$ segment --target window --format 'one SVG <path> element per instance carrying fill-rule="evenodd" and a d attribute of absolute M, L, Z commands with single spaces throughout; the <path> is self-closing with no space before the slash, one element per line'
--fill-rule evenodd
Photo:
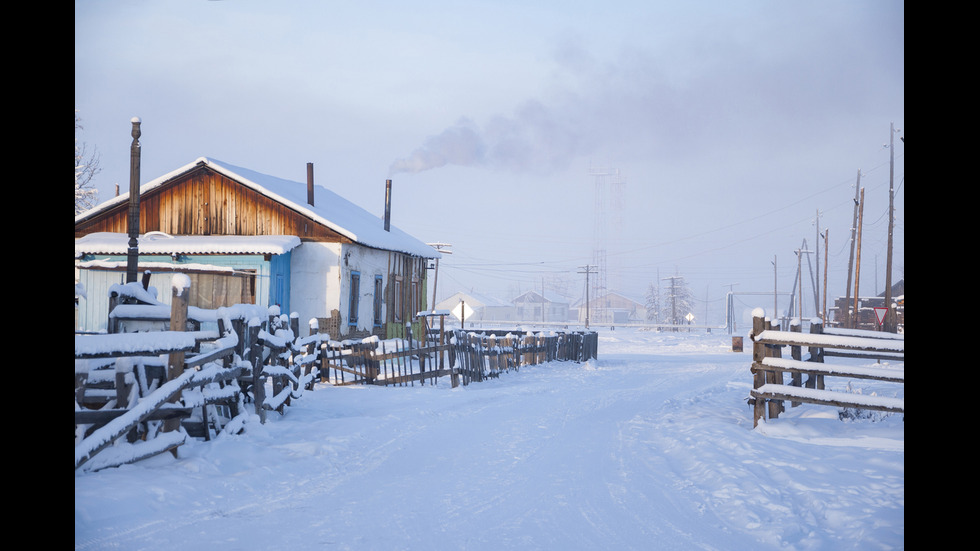
<path fill-rule="evenodd" d="M 234 274 L 222 273 L 194 272 L 186 272 L 191 282 L 191 294 L 189 300 L 189 305 L 205 309 L 213 309 L 230 306 L 237 304 L 255 304 L 256 270 L 236 270 Z M 172 273 L 157 274 L 168 278 L 172 277 Z"/>
<path fill-rule="evenodd" d="M 356 326 L 358 321 L 359 297 L 360 293 L 359 288 L 360 273 L 352 270 L 350 278 L 350 293 L 348 319 L 348 326 Z"/>
<path fill-rule="evenodd" d="M 419 281 L 413 279 L 411 286 L 410 309 L 410 315 L 415 316 L 421 309 L 420 295 L 419 291 L 420 289 L 420 285 Z"/>
<path fill-rule="evenodd" d="M 382 314 L 383 308 L 383 280 L 381 275 L 376 275 L 374 282 L 373 313 L 373 323 L 374 327 L 381 327 L 383 320 Z"/>
<path fill-rule="evenodd" d="M 394 320 L 397 322 L 401 322 L 403 318 L 403 302 L 402 277 L 396 276 L 394 283 L 394 290 L 392 299 Z"/>

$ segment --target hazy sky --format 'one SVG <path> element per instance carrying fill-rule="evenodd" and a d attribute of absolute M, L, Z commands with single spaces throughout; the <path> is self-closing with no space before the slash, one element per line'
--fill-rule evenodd
<path fill-rule="evenodd" d="M 895 124 L 895 217 L 893 281 L 904 278 L 904 67 L 904 2 L 892 1 L 507 1 L 288 1 L 231 0 L 109 1 L 75 1 L 75 107 L 84 127 L 75 138 L 99 154 L 102 170 L 96 180 L 103 201 L 128 188 L 131 117 L 142 118 L 141 178 L 144 183 L 204 156 L 304 183 L 307 162 L 314 162 L 316 182 L 382 216 L 385 179 L 393 179 L 392 223 L 425 241 L 451 243 L 453 253 L 440 261 L 439 296 L 471 287 L 504 297 L 532 288 L 563 286 L 580 296 L 595 249 L 605 251 L 607 284 L 641 299 L 648 286 L 674 274 L 683 276 L 699 302 L 697 318 L 723 324 L 726 292 L 735 290 L 737 310 L 772 306 L 772 298 L 751 293 L 789 292 L 797 272 L 797 251 L 805 241 L 813 251 L 818 231 L 829 230 L 829 296 L 844 295 L 858 170 L 865 196 L 860 295 L 884 291 L 888 212 L 890 124 Z M 804 311 L 812 315 L 814 305 L 804 256 Z M 819 279 L 826 260 L 821 239 Z M 614 170 L 619 178 L 594 174 Z"/>

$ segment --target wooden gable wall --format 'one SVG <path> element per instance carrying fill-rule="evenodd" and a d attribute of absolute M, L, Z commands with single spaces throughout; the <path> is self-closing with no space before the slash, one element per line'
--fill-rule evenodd
<path fill-rule="evenodd" d="M 157 230 L 172 235 L 295 235 L 304 240 L 350 243 L 349 239 L 304 215 L 206 167 L 202 166 L 182 175 L 141 196 L 140 205 L 140 235 Z M 128 201 L 96 216 L 75 225 L 75 238 L 96 232 L 127 233 Z"/>

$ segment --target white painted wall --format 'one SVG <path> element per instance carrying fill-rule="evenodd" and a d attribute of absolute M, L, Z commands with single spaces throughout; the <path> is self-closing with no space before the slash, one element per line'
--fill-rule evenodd
<path fill-rule="evenodd" d="M 340 300 L 345 335 L 354 328 L 348 327 L 348 313 L 350 298 L 350 274 L 355 271 L 360 273 L 360 282 L 358 306 L 358 317 L 356 329 L 360 331 L 369 331 L 373 330 L 374 308 L 374 286 L 375 276 L 382 275 L 382 293 L 387 286 L 389 252 L 356 245 L 346 245 L 344 249 L 341 269 L 345 272 L 342 280 Z M 382 305 L 382 320 L 386 313 L 386 308 Z"/>
<path fill-rule="evenodd" d="M 300 246 L 294 249 L 291 256 L 290 309 L 298 315 L 300 333 L 304 335 L 308 332 L 310 319 L 317 317 L 329 317 L 331 310 L 339 308 L 341 293 L 341 271 L 340 266 L 342 245 L 338 243 L 303 242 Z"/>
<path fill-rule="evenodd" d="M 305 335 L 309 327 L 309 320 L 316 317 L 329 317 L 332 310 L 339 310 L 342 322 L 340 335 L 331 335 L 331 338 L 342 338 L 351 332 L 348 322 L 351 272 L 360 272 L 360 286 L 357 330 L 371 331 L 373 326 L 374 282 L 376 274 L 382 276 L 382 290 L 387 284 L 389 252 L 356 245 L 344 245 L 332 243 L 305 242 L 292 251 L 291 263 L 290 308 L 297 314 L 301 332 Z"/>

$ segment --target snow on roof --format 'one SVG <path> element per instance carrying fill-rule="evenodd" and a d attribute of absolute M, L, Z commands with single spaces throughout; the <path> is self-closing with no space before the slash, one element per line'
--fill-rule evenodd
<path fill-rule="evenodd" d="M 442 255 L 433 248 L 392 225 L 389 231 L 385 231 L 382 219 L 322 186 L 314 186 L 314 207 L 307 203 L 307 184 L 275 177 L 232 165 L 212 158 L 202 157 L 193 162 L 140 186 L 140 193 L 144 194 L 162 185 L 176 177 L 199 166 L 204 165 L 256 191 L 307 216 L 359 244 L 369 247 L 406 253 L 427 258 L 438 258 Z M 124 193 L 76 217 L 76 223 L 109 208 L 128 201 L 128 193 Z"/>
<path fill-rule="evenodd" d="M 140 253 L 149 255 L 158 254 L 166 255 L 175 254 L 283 254 L 300 245 L 300 240 L 297 236 L 280 235 L 254 236 L 172 236 L 159 232 L 150 232 L 138 238 L 138 248 Z M 86 254 L 101 254 L 124 255 L 128 253 L 128 235 L 120 233 L 96 232 L 75 240 L 75 254 L 76 258 Z"/>

